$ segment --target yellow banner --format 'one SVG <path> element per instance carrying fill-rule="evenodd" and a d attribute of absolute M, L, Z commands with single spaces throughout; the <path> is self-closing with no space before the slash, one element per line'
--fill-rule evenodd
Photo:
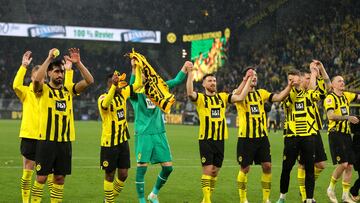
<path fill-rule="evenodd" d="M 201 33 L 197 34 L 183 35 L 183 42 L 188 42 L 196 40 L 210 39 L 213 38 L 221 38 L 222 36 L 222 31 L 217 31 L 213 32 Z"/>

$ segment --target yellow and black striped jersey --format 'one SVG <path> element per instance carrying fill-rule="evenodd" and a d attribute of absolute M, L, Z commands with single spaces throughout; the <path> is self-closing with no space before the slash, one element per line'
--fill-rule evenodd
<path fill-rule="evenodd" d="M 24 78 L 27 71 L 27 68 L 21 65 L 15 77 L 13 84 L 13 88 L 16 94 L 22 103 L 22 118 L 19 137 L 23 138 L 34 139 L 39 139 L 39 98 L 35 94 L 33 90 L 33 85 L 31 82 L 28 86 L 24 84 Z M 73 75 L 69 71 L 65 71 L 65 78 L 68 80 L 65 80 L 65 84 L 72 84 Z"/>
<path fill-rule="evenodd" d="M 235 103 L 237 109 L 238 115 L 238 124 L 239 128 L 238 133 L 238 137 L 249 138 L 258 138 L 263 137 L 268 135 L 266 117 L 266 113 L 264 109 L 264 105 L 267 100 L 271 100 L 273 94 L 263 89 L 260 89 L 249 93 L 243 101 Z"/>
<path fill-rule="evenodd" d="M 209 96 L 202 93 L 197 93 L 197 98 L 193 102 L 195 103 L 199 118 L 200 122 L 199 133 L 199 140 L 209 139 L 216 140 L 223 140 L 228 138 L 228 132 L 226 119 L 225 115 L 227 103 L 231 103 L 231 94 L 220 92 L 222 93 L 217 93 L 213 96 Z"/>
<path fill-rule="evenodd" d="M 13 88 L 16 94 L 22 103 L 22 118 L 19 137 L 23 138 L 34 139 L 38 139 L 39 135 L 38 131 L 39 121 L 38 117 L 39 113 L 39 100 L 36 96 L 33 90 L 33 85 L 31 82 L 29 86 L 24 85 L 24 79 L 27 69 L 25 66 L 21 66 L 18 71 L 15 77 L 13 84 Z"/>
<path fill-rule="evenodd" d="M 317 85 L 315 90 L 319 91 L 320 95 L 320 99 L 323 100 L 324 100 L 328 93 L 326 89 L 324 80 L 325 79 L 319 78 L 317 80 Z M 318 102 L 315 102 L 314 105 L 315 116 L 316 118 L 318 129 L 321 130 L 323 125 L 322 122 L 322 121 L 318 106 Z"/>
<path fill-rule="evenodd" d="M 357 99 L 357 93 L 343 92 L 343 95 L 339 96 L 337 95 L 333 92 L 327 96 L 324 102 L 324 105 L 326 112 L 330 110 L 334 110 L 334 114 L 340 116 L 348 116 L 349 114 L 349 104 Z M 347 120 L 336 121 L 334 120 L 329 120 L 329 124 L 328 129 L 329 132 L 332 131 L 340 132 L 348 134 L 350 134 L 350 128 L 349 121 Z"/>
<path fill-rule="evenodd" d="M 129 85 L 121 89 L 120 92 L 116 92 L 116 88 L 113 84 L 108 93 L 101 94 L 98 100 L 98 108 L 101 116 L 102 122 L 102 127 L 101 146 L 108 147 L 115 146 L 126 141 L 131 137 L 128 130 L 128 126 L 126 118 L 126 102 L 127 100 L 133 92 L 133 86 Z"/>
<path fill-rule="evenodd" d="M 60 89 L 56 89 L 52 88 L 49 84 L 44 84 L 41 95 L 39 99 L 39 112 L 40 118 L 39 122 L 40 140 L 45 140 L 59 142 L 63 142 L 74 141 L 75 139 L 74 119 L 72 103 L 73 96 L 76 95 L 75 88 L 75 84 L 71 84 L 65 85 Z"/>
<path fill-rule="evenodd" d="M 285 116 L 285 122 L 286 126 L 284 130 L 284 136 L 290 137 L 295 136 L 309 136 L 315 134 L 317 134 L 318 128 L 315 115 L 314 106 L 315 102 L 320 101 L 320 95 L 319 91 L 309 90 L 297 90 L 296 88 L 292 88 L 289 95 L 283 103 Z"/>

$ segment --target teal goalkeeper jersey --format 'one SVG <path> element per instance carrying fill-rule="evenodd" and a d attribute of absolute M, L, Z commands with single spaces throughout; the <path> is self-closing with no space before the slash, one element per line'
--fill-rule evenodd
<path fill-rule="evenodd" d="M 136 93 L 130 96 L 130 101 L 134 110 L 135 116 L 135 135 L 152 134 L 159 134 L 165 132 L 165 127 L 161 109 L 154 104 L 150 99 L 146 97 L 146 95 L 142 93 Z M 180 85 L 184 80 L 186 76 L 185 72 L 180 71 L 174 79 L 166 81 L 166 83 L 169 87 L 171 89 L 178 85 Z M 131 75 L 130 81 L 130 85 L 134 83 L 135 79 L 135 75 Z"/>

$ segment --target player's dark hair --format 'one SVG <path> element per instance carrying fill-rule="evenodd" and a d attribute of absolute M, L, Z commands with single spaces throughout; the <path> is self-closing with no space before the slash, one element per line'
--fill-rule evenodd
<path fill-rule="evenodd" d="M 256 71 L 256 70 L 255 66 L 250 66 L 246 67 L 242 73 L 243 76 L 245 76 L 248 70 L 252 70 Z"/>
<path fill-rule="evenodd" d="M 289 70 L 287 74 L 288 76 L 291 75 L 295 75 L 300 76 L 300 71 L 296 69 L 291 69 L 293 70 Z"/>
<path fill-rule="evenodd" d="M 56 61 L 51 62 L 48 67 L 47 70 L 47 71 L 51 71 L 52 70 L 56 67 L 64 68 L 63 67 L 63 61 L 59 60 L 54 60 Z"/>
<path fill-rule="evenodd" d="M 216 76 L 212 73 L 207 73 L 209 74 L 205 74 L 202 79 L 203 82 L 206 78 L 212 76 L 210 77 L 214 77 Z"/>

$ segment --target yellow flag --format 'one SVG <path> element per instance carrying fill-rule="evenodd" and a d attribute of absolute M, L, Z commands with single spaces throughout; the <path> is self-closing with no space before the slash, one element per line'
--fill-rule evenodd
<path fill-rule="evenodd" d="M 168 86 L 164 80 L 157 74 L 153 67 L 149 64 L 144 56 L 139 53 L 135 52 L 134 49 L 133 49 L 129 56 L 132 60 L 133 58 L 137 60 L 137 66 L 140 67 L 145 77 L 144 86 L 144 92 L 151 101 L 156 105 L 163 111 L 166 113 L 169 113 L 172 105 L 175 101 L 175 96 L 169 92 L 169 90 Z"/>

